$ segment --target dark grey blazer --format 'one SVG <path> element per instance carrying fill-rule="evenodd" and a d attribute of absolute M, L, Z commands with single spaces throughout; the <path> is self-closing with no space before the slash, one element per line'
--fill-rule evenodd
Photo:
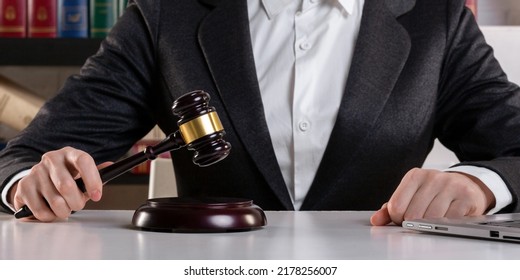
<path fill-rule="evenodd" d="M 172 154 L 181 195 L 233 196 L 250 198 L 264 209 L 293 209 L 288 192 L 274 154 L 266 123 L 256 75 L 248 25 L 247 2 L 243 0 L 131 0 L 129 7 L 96 54 L 87 61 L 80 74 L 69 79 L 56 98 L 46 104 L 32 124 L 12 142 L 0 157 L 0 182 L 4 183 L 17 171 L 28 168 L 40 159 L 43 152 L 69 145 L 88 151 L 99 162 L 117 159 L 156 123 L 168 134 L 178 129 L 170 110 L 173 100 L 183 93 L 197 89 L 204 89 L 212 94 L 212 104 L 218 111 L 233 149 L 228 159 L 209 167 L 199 168 L 191 163 L 192 152 L 181 150 Z M 519 211 L 520 175 L 520 89 L 507 79 L 462 0 L 366 0 L 360 31 L 347 84 L 337 120 L 317 174 L 302 209 L 326 209 L 351 210 L 377 209 L 389 198 L 405 173 L 412 168 L 421 166 L 437 137 L 465 163 L 489 168 L 499 173 L 513 193 L 514 202 L 506 211 Z"/>

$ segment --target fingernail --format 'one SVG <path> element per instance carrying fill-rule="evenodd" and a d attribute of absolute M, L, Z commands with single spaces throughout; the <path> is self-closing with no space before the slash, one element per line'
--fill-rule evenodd
<path fill-rule="evenodd" d="M 91 195 L 91 199 L 94 201 L 99 201 L 101 198 L 101 192 L 98 190 L 94 190 Z"/>

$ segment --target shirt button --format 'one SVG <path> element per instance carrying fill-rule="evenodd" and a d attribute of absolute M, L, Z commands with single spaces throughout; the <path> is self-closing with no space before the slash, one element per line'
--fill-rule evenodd
<path fill-rule="evenodd" d="M 295 16 L 296 14 L 296 17 L 299 17 L 303 14 L 301 13 L 303 12 L 300 11 L 296 12 Z"/>
<path fill-rule="evenodd" d="M 301 121 L 300 123 L 299 121 L 299 129 L 302 131 L 306 131 L 308 130 L 310 126 L 309 122 L 305 121 Z"/>
<path fill-rule="evenodd" d="M 309 50 L 311 48 L 311 44 L 307 42 L 304 42 L 300 44 L 299 47 L 300 49 L 306 51 L 304 50 Z"/>
<path fill-rule="evenodd" d="M 318 0 L 310 0 L 311 5 L 312 4 L 314 4 L 320 1 Z"/>

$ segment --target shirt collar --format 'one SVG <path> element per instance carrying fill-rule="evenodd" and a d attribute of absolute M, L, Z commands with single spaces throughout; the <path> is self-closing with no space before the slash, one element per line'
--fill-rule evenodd
<path fill-rule="evenodd" d="M 295 0 L 261 0 L 264 8 L 269 18 L 271 18 L 277 15 L 286 8 L 288 4 Z M 335 0 L 348 14 L 352 14 L 353 13 L 356 0 Z"/>

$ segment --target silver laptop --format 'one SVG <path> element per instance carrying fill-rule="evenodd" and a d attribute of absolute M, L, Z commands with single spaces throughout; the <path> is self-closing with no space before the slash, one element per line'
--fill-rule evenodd
<path fill-rule="evenodd" d="M 425 232 L 440 234 L 497 240 L 501 241 L 520 242 L 520 213 L 507 214 L 485 215 L 473 217 L 467 217 L 456 219 L 445 218 L 427 219 L 407 220 L 402 223 L 402 227 L 408 229 Z"/>

